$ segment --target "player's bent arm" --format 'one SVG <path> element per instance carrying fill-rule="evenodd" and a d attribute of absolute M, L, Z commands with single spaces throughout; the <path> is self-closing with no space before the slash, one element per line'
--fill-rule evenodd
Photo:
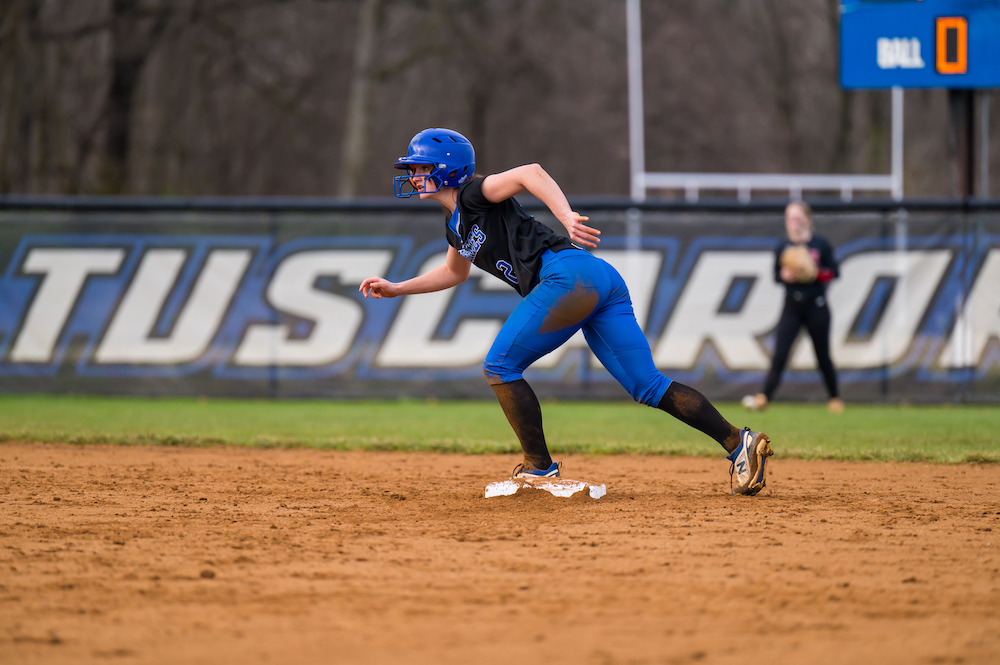
<path fill-rule="evenodd" d="M 391 298 L 397 296 L 433 292 L 447 289 L 467 281 L 471 268 L 471 263 L 459 254 L 455 248 L 449 247 L 445 263 L 409 280 L 397 283 L 390 282 L 380 277 L 374 277 L 364 280 L 359 288 L 366 298 L 370 296 L 376 298 Z"/>
<path fill-rule="evenodd" d="M 583 224 L 588 218 L 573 211 L 560 187 L 539 164 L 528 164 L 499 173 L 487 176 L 482 183 L 482 193 L 490 202 L 498 203 L 526 190 L 543 202 L 566 229 L 572 241 L 584 246 L 596 247 L 601 232 Z"/>

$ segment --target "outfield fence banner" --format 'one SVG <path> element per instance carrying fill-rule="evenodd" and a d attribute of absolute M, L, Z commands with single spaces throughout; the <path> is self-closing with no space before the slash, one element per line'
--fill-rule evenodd
<path fill-rule="evenodd" d="M 0 391 L 22 392 L 285 397 L 493 397 L 480 366 L 503 321 L 521 299 L 512 288 L 474 268 L 469 281 L 445 292 L 368 301 L 357 292 L 362 279 L 375 275 L 402 281 L 441 263 L 447 249 L 442 211 L 421 204 L 214 200 L 179 203 L 154 199 L 0 199 Z M 842 274 L 829 289 L 832 354 L 847 401 L 1000 402 L 1000 204 L 818 205 L 815 228 L 835 246 Z M 630 287 L 635 312 L 660 370 L 716 399 L 735 399 L 760 389 L 769 364 L 785 290 L 773 280 L 774 249 L 785 231 L 781 206 L 628 205 L 596 201 L 574 202 L 604 234 L 597 254 L 618 269 Z M 541 397 L 628 399 L 628 395 L 597 362 L 580 333 L 525 373 Z M 826 398 L 808 337 L 797 341 L 776 399 L 817 400 Z M 554 225 L 547 213 L 535 207 L 537 218 Z"/>

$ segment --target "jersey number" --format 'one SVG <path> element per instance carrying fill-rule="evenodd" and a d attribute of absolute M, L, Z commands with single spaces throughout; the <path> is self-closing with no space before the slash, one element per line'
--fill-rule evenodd
<path fill-rule="evenodd" d="M 496 264 L 497 269 L 500 270 L 509 281 L 514 284 L 519 283 L 514 273 L 513 267 L 507 262 L 500 259 Z"/>

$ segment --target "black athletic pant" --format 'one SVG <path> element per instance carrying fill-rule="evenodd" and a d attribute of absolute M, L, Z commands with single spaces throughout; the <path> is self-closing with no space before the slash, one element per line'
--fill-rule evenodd
<path fill-rule="evenodd" d="M 775 350 L 771 368 L 765 383 L 764 393 L 770 401 L 779 384 L 793 343 L 803 325 L 805 325 L 814 345 L 816 357 L 830 397 L 839 397 L 836 373 L 829 354 L 830 312 L 824 295 L 808 296 L 799 292 L 791 291 L 786 294 L 784 306 L 778 326 Z"/>

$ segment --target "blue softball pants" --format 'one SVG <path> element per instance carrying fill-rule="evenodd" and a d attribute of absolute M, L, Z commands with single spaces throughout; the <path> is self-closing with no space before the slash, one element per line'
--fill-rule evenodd
<path fill-rule="evenodd" d="M 655 368 L 649 345 L 635 317 L 627 286 L 618 272 L 608 263 L 581 249 L 571 248 L 556 252 L 547 249 L 543 254 L 538 283 L 515 309 L 503 325 L 484 362 L 484 372 L 490 384 L 508 383 L 522 378 L 523 371 L 536 360 L 556 349 L 582 328 L 589 346 L 600 361 L 637 402 L 656 407 L 672 381 Z"/>

